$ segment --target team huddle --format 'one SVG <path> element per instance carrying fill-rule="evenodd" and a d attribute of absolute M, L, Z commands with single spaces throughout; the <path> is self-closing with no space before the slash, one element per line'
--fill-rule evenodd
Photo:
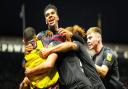
<path fill-rule="evenodd" d="M 45 7 L 44 11 L 45 21 L 48 27 L 48 29 L 40 32 L 41 33 L 36 34 L 36 30 L 32 27 L 28 27 L 24 30 L 23 35 L 23 40 L 25 47 L 24 59 L 25 59 L 24 67 L 25 71 L 25 76 L 19 87 L 19 89 L 126 89 L 124 85 L 119 81 L 119 77 L 118 64 L 116 56 L 113 50 L 107 47 L 103 46 L 102 41 L 101 29 L 98 27 L 91 27 L 85 32 L 84 28 L 81 27 L 77 25 L 70 26 L 65 28 L 61 27 L 58 26 L 59 17 L 58 15 L 57 8 L 53 5 L 50 4 Z M 88 53 L 87 49 L 94 50 L 94 54 L 92 57 L 92 55 Z M 85 46 L 86 42 L 87 41 L 88 48 Z"/>

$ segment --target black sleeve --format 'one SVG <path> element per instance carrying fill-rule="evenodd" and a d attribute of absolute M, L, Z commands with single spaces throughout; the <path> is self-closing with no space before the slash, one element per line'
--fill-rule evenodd
<path fill-rule="evenodd" d="M 80 58 L 81 61 L 85 68 L 85 64 L 86 65 L 90 66 L 90 68 L 95 68 L 95 66 L 90 54 L 88 53 L 87 48 L 87 47 L 80 42 L 78 41 L 73 41 L 77 46 L 77 54 Z"/>
<path fill-rule="evenodd" d="M 77 49 L 78 55 L 80 52 L 81 55 L 91 58 L 90 54 L 88 53 L 87 48 L 85 45 L 78 41 L 72 41 L 77 45 Z"/>
<path fill-rule="evenodd" d="M 110 50 L 107 50 L 106 52 L 105 50 L 104 57 L 103 65 L 105 65 L 110 69 L 112 67 L 112 63 L 113 64 L 116 57 L 115 56 Z"/>
<path fill-rule="evenodd" d="M 72 39 L 74 41 L 78 41 L 82 43 L 83 45 L 85 43 L 84 39 L 82 37 L 76 33 L 77 34 L 73 34 Z"/>

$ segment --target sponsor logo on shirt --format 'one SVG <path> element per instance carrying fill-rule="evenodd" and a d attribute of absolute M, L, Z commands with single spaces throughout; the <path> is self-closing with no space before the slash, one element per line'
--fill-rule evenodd
<path fill-rule="evenodd" d="M 108 53 L 107 55 L 107 59 L 108 61 L 112 61 L 112 54 Z"/>

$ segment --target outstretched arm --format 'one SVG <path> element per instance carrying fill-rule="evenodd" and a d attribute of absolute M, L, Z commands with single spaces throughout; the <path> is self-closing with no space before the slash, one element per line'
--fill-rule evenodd
<path fill-rule="evenodd" d="M 42 58 L 47 58 L 48 55 L 52 53 L 62 53 L 67 52 L 73 50 L 77 50 L 77 48 L 78 48 L 76 43 L 70 42 L 66 42 L 62 43 L 53 47 L 45 49 L 42 49 L 40 52 L 40 56 L 41 54 Z"/>
<path fill-rule="evenodd" d="M 57 55 L 56 53 L 51 53 L 53 54 L 50 54 L 45 62 L 43 62 L 39 65 L 31 69 L 26 69 L 25 73 L 27 77 L 32 77 L 32 76 L 40 74 L 45 73 L 52 69 L 54 66 L 58 56 Z"/>

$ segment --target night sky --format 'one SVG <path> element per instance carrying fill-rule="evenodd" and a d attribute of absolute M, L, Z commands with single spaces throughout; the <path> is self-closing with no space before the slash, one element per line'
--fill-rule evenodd
<path fill-rule="evenodd" d="M 102 0 L 102 1 L 103 2 L 94 0 L 95 1 L 85 0 L 1 0 L 0 7 L 0 36 L 17 37 L 17 36 L 22 37 L 22 30 L 23 28 L 22 23 L 22 19 L 20 18 L 21 6 L 24 2 L 25 6 L 25 22 L 26 27 L 29 26 L 33 26 L 37 31 L 37 33 L 43 30 L 47 29 L 47 27 L 45 24 L 43 13 L 44 8 L 47 4 L 52 3 L 57 6 L 60 19 L 59 26 L 62 27 L 70 26 L 76 24 L 77 24 L 83 27 L 87 30 L 89 27 L 93 26 L 97 26 L 98 14 L 102 15 L 101 16 L 102 27 L 103 37 L 103 42 L 109 43 L 113 43 L 128 44 L 128 23 L 127 19 L 128 15 L 127 12 L 128 12 L 127 8 L 127 4 L 124 2 L 115 1 L 111 1 L 105 0 L 107 1 Z"/>

